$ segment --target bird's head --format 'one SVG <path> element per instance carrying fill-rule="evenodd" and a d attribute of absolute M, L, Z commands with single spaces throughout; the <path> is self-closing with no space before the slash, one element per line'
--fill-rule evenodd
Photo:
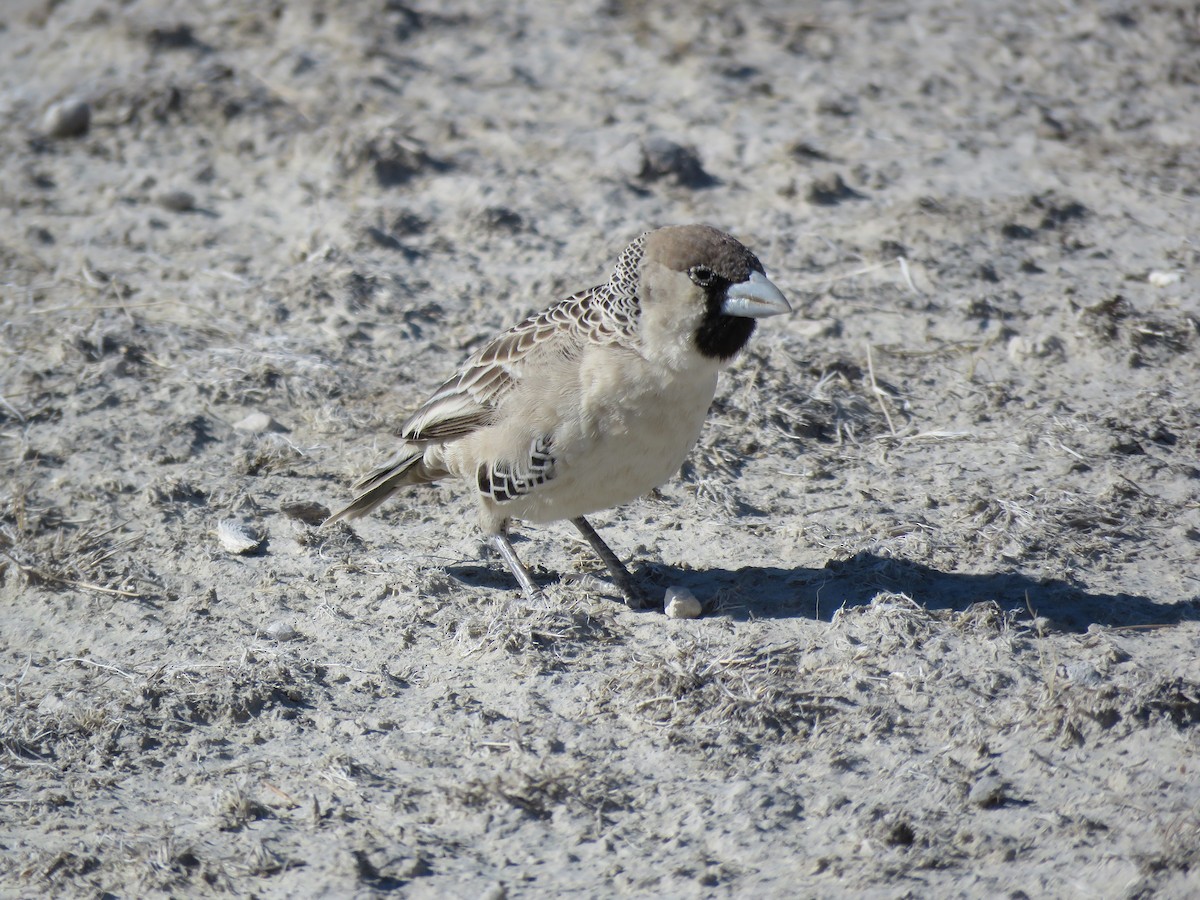
<path fill-rule="evenodd" d="M 668 226 L 645 234 L 621 256 L 627 270 L 636 266 L 642 340 L 647 349 L 668 354 L 698 353 L 701 357 L 718 362 L 728 361 L 744 347 L 755 329 L 755 320 L 792 311 L 787 299 L 765 275 L 764 268 L 756 256 L 731 236 L 707 225 Z M 628 258 L 640 248 L 640 261 Z"/>

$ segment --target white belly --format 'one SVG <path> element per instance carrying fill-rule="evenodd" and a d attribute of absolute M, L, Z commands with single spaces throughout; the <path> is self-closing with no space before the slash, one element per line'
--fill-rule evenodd
<path fill-rule="evenodd" d="M 649 412 L 627 417 L 620 425 L 575 448 L 566 448 L 557 460 L 554 479 L 526 497 L 505 504 L 510 515 L 533 522 L 542 522 L 575 517 L 626 503 L 643 495 L 673 477 L 696 442 L 712 397 L 711 391 L 703 403 L 665 404 Z"/>
<path fill-rule="evenodd" d="M 537 523 L 576 517 L 632 501 L 674 477 L 697 440 L 715 392 L 719 367 L 714 363 L 690 369 L 686 374 L 658 371 L 642 365 L 584 373 L 583 414 L 573 423 L 568 417 L 557 431 L 554 450 L 555 465 L 553 478 L 527 495 L 498 506 L 506 515 Z"/>
<path fill-rule="evenodd" d="M 528 472 L 532 448 L 549 438 L 548 454 L 554 459 L 548 477 L 528 486 L 527 492 L 502 501 L 480 492 L 480 524 L 485 533 L 499 531 L 510 517 L 536 523 L 574 518 L 632 501 L 673 477 L 696 442 L 713 398 L 721 363 L 702 356 L 689 347 L 673 355 L 670 362 L 645 359 L 633 349 L 608 346 L 587 349 L 582 358 L 544 359 L 536 381 L 531 377 L 508 395 L 496 422 L 457 441 L 430 447 L 425 453 L 437 456 L 429 466 L 449 471 L 474 487 L 480 482 L 479 472 L 498 466 L 506 472 Z"/>

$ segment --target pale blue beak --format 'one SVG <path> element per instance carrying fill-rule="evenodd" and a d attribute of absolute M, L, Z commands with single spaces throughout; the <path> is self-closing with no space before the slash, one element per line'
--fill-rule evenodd
<path fill-rule="evenodd" d="M 763 318 L 791 312 L 792 308 L 780 290 L 761 273 L 754 270 L 746 281 L 730 285 L 726 292 L 726 296 L 722 306 L 722 313 L 732 316 L 754 318 Z"/>

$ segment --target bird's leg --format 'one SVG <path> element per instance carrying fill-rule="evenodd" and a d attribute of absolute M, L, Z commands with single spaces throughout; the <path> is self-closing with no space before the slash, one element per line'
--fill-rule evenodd
<path fill-rule="evenodd" d="M 503 528 L 500 532 L 486 536 L 487 543 L 498 552 L 520 585 L 527 599 L 532 600 L 539 599 L 541 595 L 528 570 L 521 562 L 507 535 L 507 528 Z"/>
<path fill-rule="evenodd" d="M 644 592 L 637 586 L 629 571 L 584 517 L 581 516 L 570 520 L 607 567 L 616 585 L 624 596 L 627 606 L 637 610 L 643 606 L 645 598 Z"/>

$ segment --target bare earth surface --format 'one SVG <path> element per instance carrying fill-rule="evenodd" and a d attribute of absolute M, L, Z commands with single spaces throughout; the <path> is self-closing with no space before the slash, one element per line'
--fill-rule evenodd
<path fill-rule="evenodd" d="M 38 1 L 5 3 L 0 33 L 0 895 L 481 896 L 1197 896 L 1200 877 L 1200 14 L 1191 3 L 908 2 L 503 3 Z M 470 499 L 453 483 L 404 495 L 369 520 L 319 530 L 312 523 L 350 498 L 350 482 L 390 452 L 398 423 L 481 339 L 565 294 L 603 281 L 620 248 L 649 226 L 705 221 L 736 234 L 759 255 L 798 313 L 767 321 L 721 387 L 700 447 L 661 492 L 593 521 L 656 594 L 685 585 L 706 605 L 697 621 L 626 610 L 569 524 L 523 529 L 519 548 L 547 595 L 530 605 L 497 561 L 482 558 Z"/>

